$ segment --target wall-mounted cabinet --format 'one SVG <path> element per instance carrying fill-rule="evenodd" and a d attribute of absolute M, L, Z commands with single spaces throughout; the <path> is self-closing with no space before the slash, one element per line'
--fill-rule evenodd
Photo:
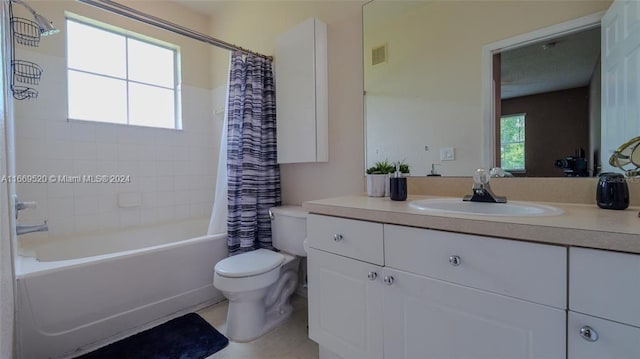
<path fill-rule="evenodd" d="M 278 36 L 276 40 L 275 63 L 278 163 L 328 162 L 328 97 L 327 74 L 327 25 L 314 18 L 310 18 L 286 32 Z"/>

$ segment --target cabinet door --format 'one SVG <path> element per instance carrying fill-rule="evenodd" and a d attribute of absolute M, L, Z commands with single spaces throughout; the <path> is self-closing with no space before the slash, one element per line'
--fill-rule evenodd
<path fill-rule="evenodd" d="M 327 56 L 327 25 L 313 17 L 304 21 L 276 38 L 275 63 L 277 130 L 278 163 L 321 162 L 328 162 L 328 87 Z"/>
<path fill-rule="evenodd" d="M 569 311 L 568 319 L 568 359 L 585 359 L 616 358 L 625 359 L 640 358 L 640 328 L 626 325 Z M 580 330 L 590 330 L 586 334 Z"/>
<path fill-rule="evenodd" d="M 525 301 L 408 273 L 385 268 L 383 272 L 384 282 L 388 284 L 384 294 L 384 344 L 385 358 L 503 358 L 507 359 L 526 358 L 563 358 L 566 352 L 566 316 L 565 311 Z M 390 279 L 384 277 L 393 277 L 392 284 Z"/>
<path fill-rule="evenodd" d="M 311 339 L 344 358 L 382 358 L 383 351 L 382 328 L 382 292 L 385 288 L 378 277 L 381 272 L 381 267 L 341 256 L 310 248 L 308 254 L 309 312 L 309 335 Z"/>

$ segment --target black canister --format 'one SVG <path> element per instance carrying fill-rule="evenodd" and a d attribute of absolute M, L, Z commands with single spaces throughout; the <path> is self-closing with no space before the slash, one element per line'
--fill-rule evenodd
<path fill-rule="evenodd" d="M 627 183 L 624 175 L 617 173 L 602 173 L 599 178 L 596 194 L 597 204 L 600 208 L 608 209 L 623 210 L 629 206 L 629 192 Z"/>
<path fill-rule="evenodd" d="M 391 177 L 390 180 L 390 199 L 396 201 L 405 201 L 407 198 L 407 177 Z"/>

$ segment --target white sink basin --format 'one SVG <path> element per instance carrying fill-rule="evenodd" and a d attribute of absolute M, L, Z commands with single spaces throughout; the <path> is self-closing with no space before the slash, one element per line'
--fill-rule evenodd
<path fill-rule="evenodd" d="M 562 209 L 550 206 L 526 202 L 509 201 L 506 203 L 493 203 L 471 202 L 456 198 L 443 198 L 439 199 L 426 199 L 413 201 L 409 203 L 410 207 L 427 212 L 436 213 L 444 213 L 463 214 L 487 216 L 555 216 L 564 213 Z"/>

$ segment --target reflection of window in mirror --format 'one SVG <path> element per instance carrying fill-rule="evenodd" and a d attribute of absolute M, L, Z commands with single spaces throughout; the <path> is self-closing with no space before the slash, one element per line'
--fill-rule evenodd
<path fill-rule="evenodd" d="M 503 125 L 507 115 L 527 113 L 526 135 L 527 146 L 522 145 L 522 162 L 497 163 L 504 168 L 514 170 L 516 175 L 536 176 L 564 176 L 563 171 L 553 166 L 556 160 L 573 155 L 578 148 L 584 148 L 587 152 L 587 158 L 589 162 L 598 157 L 593 153 L 599 151 L 600 139 L 600 27 L 578 31 L 500 52 L 494 55 L 494 79 L 496 84 L 495 101 L 496 117 L 496 135 L 500 136 L 500 153 L 496 153 L 496 160 L 505 160 L 502 148 Z M 515 150 L 511 149 L 507 156 L 512 156 Z M 507 148 L 516 148 L 515 143 Z M 524 173 L 524 163 L 528 164 Z"/>
<path fill-rule="evenodd" d="M 511 172 L 525 172 L 525 122 L 526 114 L 516 114 L 512 115 L 502 116 L 500 122 L 500 167 L 505 170 Z"/>

